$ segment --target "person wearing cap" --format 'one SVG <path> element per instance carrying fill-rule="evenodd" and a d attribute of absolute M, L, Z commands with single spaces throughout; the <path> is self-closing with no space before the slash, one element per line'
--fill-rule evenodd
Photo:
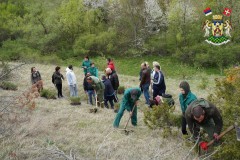
<path fill-rule="evenodd" d="M 67 82 L 69 86 L 70 92 L 70 97 L 77 97 L 78 95 L 77 83 L 75 73 L 73 71 L 73 67 L 74 66 L 70 65 L 66 68 L 66 76 Z"/>
<path fill-rule="evenodd" d="M 120 105 L 120 108 L 115 118 L 113 125 L 116 128 L 120 127 L 119 126 L 119 124 L 125 110 L 129 111 L 130 112 L 131 120 L 132 125 L 135 126 L 137 125 L 137 103 L 141 95 L 141 91 L 140 88 L 129 88 L 125 90 L 123 98 Z M 132 110 L 134 106 L 135 106 L 134 110 Z"/>
<path fill-rule="evenodd" d="M 199 126 L 203 128 L 207 133 L 210 140 L 214 139 L 217 140 L 220 138 L 218 137 L 221 131 L 223 126 L 223 122 L 222 117 L 219 111 L 214 104 L 202 98 L 201 98 L 193 101 L 187 108 L 185 113 L 185 117 L 190 131 L 193 135 L 193 139 L 197 139 L 200 130 Z"/>
<path fill-rule="evenodd" d="M 182 124 L 181 122 L 182 129 L 182 133 L 183 135 L 187 135 L 188 134 L 186 128 L 187 123 L 186 120 L 185 116 L 185 112 L 189 104 L 193 101 L 197 99 L 197 97 L 191 92 L 189 83 L 186 81 L 182 81 L 179 85 L 180 90 L 179 99 L 181 109 L 182 113 Z"/>
<path fill-rule="evenodd" d="M 87 78 L 87 82 L 91 84 L 96 93 L 97 97 L 97 100 L 100 106 L 103 102 L 103 97 L 105 86 L 101 80 L 98 80 L 100 79 L 94 76 L 90 76 L 88 77 Z"/>
<path fill-rule="evenodd" d="M 108 104 L 108 100 L 110 104 L 112 109 L 114 109 L 114 105 L 113 100 L 114 100 L 115 92 L 113 88 L 110 80 L 105 77 L 107 76 L 103 75 L 102 76 L 102 82 L 103 82 L 105 86 L 104 93 L 104 104 L 106 108 L 109 108 Z"/>
<path fill-rule="evenodd" d="M 115 91 L 115 95 L 114 100 L 116 102 L 118 102 L 117 92 L 119 85 L 119 81 L 117 73 L 112 71 L 110 68 L 106 68 L 105 70 L 107 78 L 111 81 L 112 86 Z"/>
<path fill-rule="evenodd" d="M 151 71 L 148 70 L 148 67 L 146 63 L 142 63 L 141 66 L 142 72 L 141 76 L 140 87 L 143 92 L 146 102 L 147 105 L 150 106 L 150 100 L 149 102 L 150 97 L 149 92 L 149 88 L 151 80 Z"/>
<path fill-rule="evenodd" d="M 165 95 L 166 88 L 164 76 L 160 69 L 160 67 L 161 66 L 157 65 L 154 67 L 153 80 L 153 100 L 157 95 L 162 96 L 164 93 Z"/>
<path fill-rule="evenodd" d="M 98 69 L 96 68 L 94 63 L 93 62 L 89 65 L 92 65 L 88 68 L 87 72 L 89 73 L 93 76 L 98 77 Z"/>
<path fill-rule="evenodd" d="M 83 84 L 84 90 L 88 97 L 89 102 L 92 106 L 93 104 L 92 97 L 95 98 L 95 93 L 93 88 L 91 84 L 87 82 L 87 77 L 91 76 L 91 74 L 89 73 L 87 73 L 84 79 Z"/>

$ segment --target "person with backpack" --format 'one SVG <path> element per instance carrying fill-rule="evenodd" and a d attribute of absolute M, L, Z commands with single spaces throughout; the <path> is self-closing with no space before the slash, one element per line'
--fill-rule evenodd
<path fill-rule="evenodd" d="M 55 69 L 55 71 L 52 76 L 52 81 L 55 86 L 56 86 L 58 93 L 58 98 L 62 98 L 63 97 L 62 92 L 62 80 L 64 80 L 64 77 L 63 76 L 60 72 L 60 68 L 58 65 Z"/>
<path fill-rule="evenodd" d="M 154 68 L 153 83 L 153 100 L 157 95 L 162 96 L 164 93 L 165 95 L 166 88 L 164 76 L 160 69 L 160 66 L 158 65 L 157 64 Z"/>
<path fill-rule="evenodd" d="M 85 57 L 82 63 L 82 68 L 84 69 L 84 73 L 85 77 L 88 71 L 88 69 L 91 65 L 91 61 L 90 61 L 88 56 L 85 56 Z"/>
<path fill-rule="evenodd" d="M 131 120 L 133 126 L 137 126 L 137 109 L 138 101 L 141 95 L 141 91 L 140 88 L 129 88 L 125 90 L 122 101 L 121 100 L 120 108 L 116 116 L 113 124 L 114 128 L 118 128 L 119 126 L 119 124 L 125 110 L 128 110 L 126 111 L 130 112 Z M 134 111 L 133 109 L 134 107 Z"/>
<path fill-rule="evenodd" d="M 207 132 L 209 140 L 211 140 L 215 139 L 215 141 L 218 141 L 219 139 L 219 135 L 221 132 L 223 126 L 223 122 L 222 117 L 219 111 L 215 105 L 208 101 L 202 98 L 201 98 L 193 101 L 187 108 L 185 113 L 185 117 L 190 131 L 193 135 L 193 140 L 195 140 L 198 138 L 200 130 L 200 126 L 201 127 Z"/>
<path fill-rule="evenodd" d="M 37 85 L 38 91 L 39 93 L 43 88 L 43 84 L 40 72 L 35 69 L 37 68 L 33 67 L 31 69 L 31 82 L 33 86 L 34 84 Z"/>
<path fill-rule="evenodd" d="M 66 68 L 66 75 L 67 81 L 70 91 L 70 97 L 78 97 L 78 91 L 76 77 L 74 72 L 73 71 L 73 67 L 74 66 L 70 65 Z"/>
<path fill-rule="evenodd" d="M 95 93 L 93 88 L 91 84 L 87 82 L 87 77 L 91 76 L 91 74 L 89 73 L 87 73 L 84 79 L 83 84 L 84 90 L 88 97 L 88 100 L 91 105 L 93 105 L 92 97 L 93 98 L 95 99 Z"/>
<path fill-rule="evenodd" d="M 118 102 L 117 91 L 119 87 L 119 81 L 117 73 L 112 71 L 110 68 L 106 68 L 105 70 L 107 78 L 111 81 L 112 86 L 115 92 L 114 102 L 116 102 L 114 103 Z"/>
<path fill-rule="evenodd" d="M 115 96 L 115 92 L 113 88 L 110 80 L 105 77 L 107 76 L 103 75 L 102 78 L 102 82 L 103 82 L 105 86 L 104 93 L 104 104 L 106 108 L 109 108 L 108 103 L 109 102 L 112 110 L 113 108 L 114 110 L 114 105 L 113 101 Z"/>
<path fill-rule="evenodd" d="M 188 135 L 186 128 L 187 124 L 185 116 L 185 113 L 187 108 L 190 104 L 192 102 L 198 98 L 191 92 L 189 83 L 186 81 L 182 81 L 179 85 L 180 90 L 179 99 L 181 109 L 182 113 L 182 124 L 181 122 L 182 130 L 182 134 L 184 135 Z"/>
<path fill-rule="evenodd" d="M 93 76 L 98 77 L 98 69 L 96 68 L 94 63 L 93 62 L 89 65 L 91 66 L 89 67 L 87 72 L 89 73 Z"/>
<path fill-rule="evenodd" d="M 92 85 L 93 89 L 95 90 L 96 94 L 95 94 L 97 97 L 96 96 L 98 105 L 99 106 L 103 107 L 104 99 L 103 100 L 104 94 L 104 92 L 105 86 L 102 81 L 97 78 L 98 77 L 93 76 L 89 76 L 88 78 L 87 76 L 87 82 Z"/>

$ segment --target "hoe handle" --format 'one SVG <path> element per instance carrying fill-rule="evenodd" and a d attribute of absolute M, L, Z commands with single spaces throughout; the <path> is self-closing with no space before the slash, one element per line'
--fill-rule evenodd
<path fill-rule="evenodd" d="M 236 126 L 232 125 L 230 126 L 218 136 L 219 138 L 219 139 L 225 135 L 227 133 L 234 129 L 235 127 Z M 213 144 L 215 140 L 214 139 L 212 140 L 209 142 L 208 142 L 207 146 L 209 146 Z"/>
<path fill-rule="evenodd" d="M 125 125 L 124 129 L 126 130 L 128 124 L 132 116 L 133 115 L 130 115 L 126 124 Z M 132 111 L 131 110 L 132 114 L 134 110 L 136 105 L 134 105 Z"/>

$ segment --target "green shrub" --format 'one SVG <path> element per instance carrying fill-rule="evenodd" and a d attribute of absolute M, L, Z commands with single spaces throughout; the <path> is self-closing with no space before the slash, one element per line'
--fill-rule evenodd
<path fill-rule="evenodd" d="M 172 128 L 170 127 L 178 127 L 178 129 L 181 125 L 181 115 L 177 115 L 173 113 L 173 112 L 175 108 L 173 107 L 168 107 L 170 106 L 166 104 L 162 104 L 159 106 L 153 106 L 152 110 L 148 108 L 144 110 L 144 123 L 151 129 L 163 129 L 163 136 L 166 137 L 166 135 L 171 135 L 172 131 Z"/>
<path fill-rule="evenodd" d="M 123 94 L 125 90 L 125 87 L 123 86 L 119 86 L 118 90 L 118 94 Z"/>
<path fill-rule="evenodd" d="M 81 104 L 80 99 L 81 101 L 80 97 L 70 97 L 71 105 L 80 105 Z"/>
<path fill-rule="evenodd" d="M 223 129 L 225 129 L 236 122 L 240 125 L 240 107 L 239 109 L 240 103 L 240 68 L 234 68 L 225 71 L 226 75 L 226 77 L 221 79 L 216 79 L 216 88 L 215 93 L 210 95 L 208 98 L 211 101 L 220 109 L 224 124 Z M 214 155 L 213 159 L 219 160 L 226 159 L 240 159 L 240 151 L 239 153 L 240 144 L 236 139 L 236 131 L 234 130 L 226 134 L 222 139 L 223 142 L 225 139 L 225 143 L 219 148 L 220 150 Z"/>
<path fill-rule="evenodd" d="M 201 89 L 206 89 L 209 82 L 207 78 L 206 77 L 202 77 L 201 79 L 201 83 L 197 86 Z"/>
<path fill-rule="evenodd" d="M 56 99 L 55 93 L 56 95 L 55 91 L 50 90 L 46 89 L 43 89 L 40 94 L 41 97 L 44 97 L 48 99 Z"/>
<path fill-rule="evenodd" d="M 17 85 L 14 84 L 10 82 L 3 81 L 0 85 L 1 88 L 5 90 L 17 90 Z"/>
<path fill-rule="evenodd" d="M 0 67 L 1 69 L 0 75 L 3 76 L 1 75 L 6 75 L 1 78 L 2 79 L 6 79 L 4 80 L 8 79 L 10 74 L 8 74 L 10 71 L 10 66 L 8 65 L 9 64 L 3 61 L 2 62 L 2 63 Z"/>

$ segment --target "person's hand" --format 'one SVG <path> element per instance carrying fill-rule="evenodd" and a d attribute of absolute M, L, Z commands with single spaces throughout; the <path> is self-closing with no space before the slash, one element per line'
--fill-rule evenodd
<path fill-rule="evenodd" d="M 131 110 L 129 114 L 130 114 L 131 117 L 132 115 L 132 111 Z"/>
<path fill-rule="evenodd" d="M 216 141 L 220 140 L 219 139 L 219 135 L 216 133 L 214 133 L 213 136 Z"/>
<path fill-rule="evenodd" d="M 135 103 L 135 106 L 138 106 L 138 99 Z"/>

